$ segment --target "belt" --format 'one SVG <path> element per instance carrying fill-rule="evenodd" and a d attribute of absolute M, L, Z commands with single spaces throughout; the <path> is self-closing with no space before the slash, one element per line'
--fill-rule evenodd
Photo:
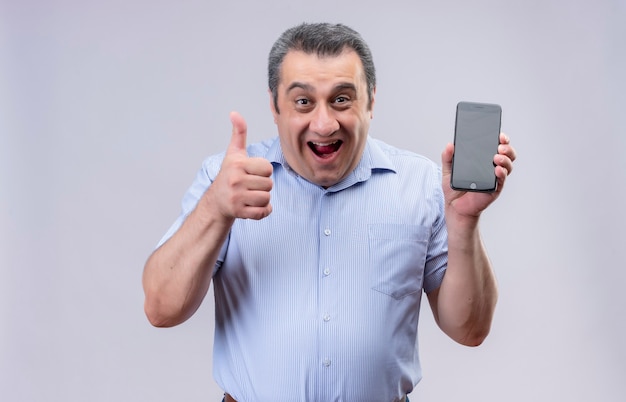
<path fill-rule="evenodd" d="M 238 402 L 233 398 L 227 393 L 225 393 L 223 402 Z M 409 401 L 408 397 L 406 397 L 404 398 L 406 402 L 410 402 Z"/>

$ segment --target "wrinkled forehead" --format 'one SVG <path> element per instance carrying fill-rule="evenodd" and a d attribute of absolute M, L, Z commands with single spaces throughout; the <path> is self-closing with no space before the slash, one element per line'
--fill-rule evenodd
<path fill-rule="evenodd" d="M 310 53 L 298 50 L 291 50 L 285 56 L 281 64 L 279 79 L 279 86 L 288 87 L 294 82 L 326 82 L 339 81 L 352 82 L 357 86 L 366 88 L 366 78 L 363 65 L 357 53 L 353 50 L 346 47 L 343 51 L 337 54 L 320 54 L 312 52 Z"/>

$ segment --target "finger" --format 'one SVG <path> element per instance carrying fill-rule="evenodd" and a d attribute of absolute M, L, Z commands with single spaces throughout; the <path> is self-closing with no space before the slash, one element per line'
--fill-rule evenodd
<path fill-rule="evenodd" d="M 267 191 L 249 191 L 246 197 L 245 202 L 245 207 L 255 207 L 262 208 L 270 205 L 270 193 Z"/>
<path fill-rule="evenodd" d="M 230 142 L 226 153 L 231 153 L 235 152 L 244 153 L 246 152 L 247 130 L 247 125 L 243 117 L 237 112 L 233 111 L 229 115 L 232 125 L 232 133 Z"/>
<path fill-rule="evenodd" d="M 245 182 L 243 184 L 247 190 L 252 191 L 262 191 L 267 192 L 269 197 L 269 193 L 273 187 L 273 182 L 271 178 L 257 175 L 251 175 L 246 176 Z"/>
<path fill-rule="evenodd" d="M 446 175 L 451 173 L 452 167 L 452 163 L 454 152 L 454 146 L 452 143 L 448 143 L 445 148 L 441 155 L 442 163 L 442 169 L 443 175 Z"/>
<path fill-rule="evenodd" d="M 516 157 L 516 152 L 514 148 L 509 144 L 500 144 L 498 147 L 498 154 L 501 155 L 507 156 L 511 161 L 515 161 Z"/>
<path fill-rule="evenodd" d="M 496 173 L 497 175 L 498 167 L 504 169 L 504 175 L 507 176 L 512 172 L 513 168 L 513 164 L 511 159 L 505 155 L 501 154 L 499 154 L 494 156 L 494 163 L 496 166 Z"/>
<path fill-rule="evenodd" d="M 270 203 L 265 206 L 261 207 L 248 207 L 243 210 L 239 218 L 246 219 L 260 220 L 270 215 L 272 211 L 272 207 Z"/>
<path fill-rule="evenodd" d="M 266 191 L 252 191 L 249 192 L 244 205 L 237 215 L 238 218 L 259 220 L 268 216 L 272 211 L 272 206 L 270 203 L 270 193 Z"/>
<path fill-rule="evenodd" d="M 495 168 L 495 172 L 498 185 L 497 186 L 497 192 L 501 192 L 504 186 L 507 177 L 510 172 L 505 167 L 501 166 L 496 166 Z"/>
<path fill-rule="evenodd" d="M 273 172 L 273 167 L 271 163 L 267 159 L 259 157 L 252 157 L 254 158 L 249 158 L 245 166 L 246 173 L 259 176 L 270 177 Z"/>

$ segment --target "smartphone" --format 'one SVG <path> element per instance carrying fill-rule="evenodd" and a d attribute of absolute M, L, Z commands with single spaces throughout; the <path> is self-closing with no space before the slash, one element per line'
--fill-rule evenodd
<path fill-rule="evenodd" d="M 484 192 L 492 192 L 496 190 L 497 184 L 493 159 L 498 150 L 501 121 L 501 106 L 494 104 L 467 102 L 457 103 L 454 142 L 454 151 L 452 167 L 451 187 L 456 190 Z"/>

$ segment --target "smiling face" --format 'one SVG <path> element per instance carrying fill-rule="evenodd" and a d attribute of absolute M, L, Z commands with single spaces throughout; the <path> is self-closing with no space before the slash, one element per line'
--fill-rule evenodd
<path fill-rule="evenodd" d="M 363 67 L 361 61 L 355 52 L 347 49 L 338 56 L 320 56 L 299 51 L 291 51 L 287 53 L 282 63 L 277 93 L 277 109 L 270 94 L 270 102 L 285 159 L 291 168 L 308 181 L 327 188 L 341 181 L 356 167 L 360 160 L 366 143 L 374 102 L 373 95 L 370 103 Z"/>

